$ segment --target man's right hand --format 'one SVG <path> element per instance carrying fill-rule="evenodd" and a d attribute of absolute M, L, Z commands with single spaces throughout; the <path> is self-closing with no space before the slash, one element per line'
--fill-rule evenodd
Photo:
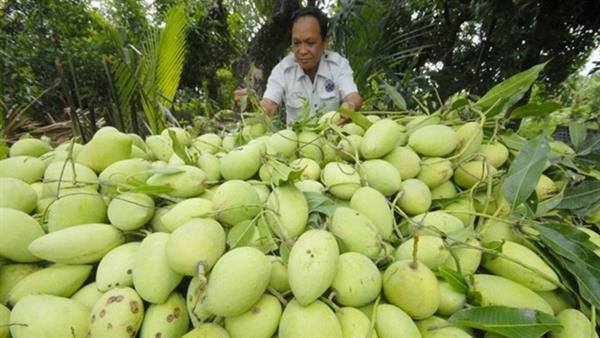
<path fill-rule="evenodd" d="M 247 89 L 245 88 L 239 88 L 234 91 L 234 100 L 237 106 L 238 105 L 239 107 L 241 99 L 241 98 L 246 95 L 247 95 Z"/>

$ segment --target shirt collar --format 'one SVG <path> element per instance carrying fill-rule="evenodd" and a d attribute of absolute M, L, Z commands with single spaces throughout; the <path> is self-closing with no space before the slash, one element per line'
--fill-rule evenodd
<path fill-rule="evenodd" d="M 329 56 L 330 52 L 326 51 L 325 51 L 321 57 L 319 63 L 319 67 L 316 76 L 317 77 L 321 76 L 323 78 L 332 80 L 331 70 L 327 61 L 328 61 Z M 303 76 L 307 76 L 304 71 L 298 63 L 295 63 L 297 68 L 297 79 L 299 79 L 303 77 Z"/>

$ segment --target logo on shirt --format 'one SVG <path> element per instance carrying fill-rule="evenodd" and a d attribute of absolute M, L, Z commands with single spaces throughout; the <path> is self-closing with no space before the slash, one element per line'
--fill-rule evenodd
<path fill-rule="evenodd" d="M 335 85 L 333 81 L 329 79 L 328 78 L 325 82 L 324 87 L 325 85 L 325 89 L 327 92 L 331 92 L 335 89 Z"/>

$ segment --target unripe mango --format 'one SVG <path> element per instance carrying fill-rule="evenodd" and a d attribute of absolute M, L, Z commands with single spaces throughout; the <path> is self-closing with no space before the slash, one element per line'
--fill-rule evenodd
<path fill-rule="evenodd" d="M 455 151 L 458 156 L 455 161 L 462 161 L 469 158 L 477 152 L 481 145 L 483 140 L 483 130 L 480 124 L 476 122 L 467 122 L 456 129 L 456 133 L 458 138 L 458 143 L 456 151 Z"/>
<path fill-rule="evenodd" d="M 177 286 L 183 277 L 183 276 L 172 270 L 165 254 L 165 249 L 171 234 L 161 233 L 152 233 L 143 239 L 139 248 L 134 262 L 133 271 L 133 284 L 138 294 L 146 301 L 157 304 L 164 303 L 170 294 Z"/>
<path fill-rule="evenodd" d="M 105 255 L 101 260 L 98 266 L 96 274 L 96 282 L 98 290 L 103 291 L 107 291 L 112 288 L 116 287 L 133 286 L 133 268 L 141 243 L 142 242 L 129 242 L 114 248 Z"/>
<path fill-rule="evenodd" d="M 437 211 L 429 212 L 417 215 L 412 218 L 412 221 L 418 224 L 418 229 L 411 223 L 409 223 L 409 231 L 412 232 L 416 230 L 418 234 L 427 235 L 440 236 L 440 232 L 446 234 L 450 234 L 456 231 L 463 229 L 464 225 L 460 219 L 448 213 L 439 210 Z"/>
<path fill-rule="evenodd" d="M 151 135 L 146 138 L 146 145 L 154 157 L 155 158 L 162 161 L 169 161 L 169 160 L 173 154 L 172 142 L 170 138 L 160 135 Z"/>
<path fill-rule="evenodd" d="M 272 337 L 277 331 L 282 312 L 282 308 L 277 298 L 266 293 L 250 310 L 237 316 L 229 317 L 225 317 L 225 328 L 232 338 L 259 337 Z"/>
<path fill-rule="evenodd" d="M 215 192 L 212 200 L 216 211 L 216 219 L 222 223 L 229 225 L 234 225 L 240 223 L 241 221 L 253 218 L 260 210 L 262 206 L 258 195 L 252 185 L 244 181 L 238 180 L 230 180 L 219 186 Z"/>
<path fill-rule="evenodd" d="M 298 136 L 293 130 L 289 129 L 284 129 L 286 130 L 281 130 L 272 135 L 266 140 L 267 154 L 280 157 L 287 158 L 291 157 L 298 148 Z"/>
<path fill-rule="evenodd" d="M 9 324 L 10 320 L 10 311 L 4 304 L 0 303 L 0 338 L 10 338 Z"/>
<path fill-rule="evenodd" d="M 558 277 L 551 267 L 547 264 L 534 252 L 530 249 L 520 244 L 510 241 L 505 241 L 502 246 L 502 254 L 527 266 L 525 266 L 500 256 L 490 258 L 482 263 L 487 269 L 495 274 L 512 280 L 525 286 L 534 291 L 548 291 L 556 289 L 560 282 Z M 528 267 L 536 269 L 538 271 L 531 271 Z"/>
<path fill-rule="evenodd" d="M 313 302 L 325 292 L 331 285 L 337 271 L 337 267 L 339 256 L 339 249 L 335 238 L 331 233 L 324 230 L 308 230 L 300 236 L 291 249 L 288 262 L 288 278 L 291 289 L 295 297 L 299 303 L 307 305 Z"/>
<path fill-rule="evenodd" d="M 11 177 L 19 179 L 27 183 L 33 183 L 41 180 L 43 176 L 46 166 L 44 162 L 37 158 L 29 156 L 17 156 L 0 160 L 0 177 Z"/>
<path fill-rule="evenodd" d="M 270 279 L 269 286 L 281 293 L 288 291 L 290 288 L 288 277 L 287 267 L 284 262 L 280 257 L 276 256 L 266 255 L 267 259 L 271 262 L 271 275 Z"/>
<path fill-rule="evenodd" d="M 211 219 L 192 219 L 176 229 L 170 236 L 165 249 L 165 254 L 170 267 L 179 274 L 193 276 L 198 273 L 198 266 L 202 265 L 206 271 L 209 271 L 225 251 L 226 239 L 225 232 L 219 223 Z"/>
<path fill-rule="evenodd" d="M 397 204 L 403 212 L 409 215 L 416 215 L 427 211 L 431 205 L 431 193 L 426 184 L 419 180 L 415 179 L 409 179 L 402 182 L 400 188 L 400 196 L 397 200 Z"/>
<path fill-rule="evenodd" d="M 494 173 L 495 169 L 487 164 L 483 161 L 473 161 L 459 165 L 454 174 L 454 180 L 457 185 L 465 189 L 469 189 L 475 185 L 481 183 L 485 183 L 489 175 Z"/>
<path fill-rule="evenodd" d="M 377 334 L 375 330 L 372 330 L 370 337 L 369 333 L 371 330 L 371 323 L 369 318 L 363 313 L 359 310 L 355 308 L 351 307 L 344 307 L 335 312 L 340 324 L 342 331 L 343 337 L 347 338 L 354 337 L 365 337 L 378 338 Z"/>
<path fill-rule="evenodd" d="M 564 310 L 575 306 L 575 301 L 573 297 L 565 291 L 560 289 L 556 289 L 551 291 L 540 291 L 536 293 L 544 299 L 552 308 L 555 313 L 559 313 Z"/>
<path fill-rule="evenodd" d="M 118 185 L 129 184 L 133 182 L 146 182 L 151 175 L 149 171 L 151 167 L 151 162 L 140 158 L 134 158 L 130 159 L 122 160 L 112 164 L 102 171 L 98 176 L 101 186 L 101 190 L 105 193 L 109 193 L 113 194 L 117 192 Z"/>
<path fill-rule="evenodd" d="M 41 267 L 37 265 L 31 264 L 2 264 L 0 267 L 0 303 L 6 303 L 8 295 L 11 290 L 17 283 L 28 275 L 32 273 L 41 269 Z"/>
<path fill-rule="evenodd" d="M 400 188 L 401 180 L 400 176 L 394 166 L 388 162 L 380 159 L 375 159 L 373 160 L 368 160 L 362 163 L 360 167 L 360 172 L 363 179 L 367 181 L 368 186 L 372 187 L 379 191 L 385 196 L 389 196 L 397 192 Z"/>
<path fill-rule="evenodd" d="M 224 179 L 229 180 L 246 180 L 254 176 L 258 171 L 261 165 L 261 146 L 250 144 L 234 149 L 220 158 L 220 171 Z"/>
<path fill-rule="evenodd" d="M 421 161 L 421 169 L 418 175 L 417 174 L 417 179 L 423 182 L 431 189 L 435 188 L 448 181 L 452 178 L 453 172 L 452 164 L 449 160 L 442 158 L 436 157 L 432 157 Z"/>
<path fill-rule="evenodd" d="M 107 220 L 107 206 L 102 196 L 94 190 L 85 189 L 70 189 L 65 191 L 59 198 L 55 200 L 48 206 L 46 216 L 46 226 L 49 232 L 53 232 L 68 228 L 73 226 L 92 223 L 105 223 Z"/>
<path fill-rule="evenodd" d="M 215 316 L 209 312 L 206 306 L 206 289 L 207 285 L 205 277 L 203 275 L 201 280 L 198 276 L 194 276 L 189 283 L 186 295 L 186 303 L 189 317 L 193 326 L 198 327 L 204 322 Z"/>
<path fill-rule="evenodd" d="M 16 338 L 23 337 L 37 337 L 41 338 L 68 337 L 81 338 L 85 337 L 88 327 L 88 322 L 89 310 L 84 306 L 70 299 L 51 295 L 29 295 L 22 298 L 13 308 L 10 315 L 10 327 L 11 335 Z"/>
<path fill-rule="evenodd" d="M 383 278 L 383 288 L 386 298 L 393 304 L 397 306 L 415 319 L 424 319 L 434 314 L 438 309 L 440 302 L 438 282 L 433 272 L 422 263 L 418 261 L 408 260 L 402 260 L 394 263 L 389 266 L 384 273 Z"/>
<path fill-rule="evenodd" d="M 3 187 L 0 191 L 0 208 L 9 208 L 22 211 L 28 214 L 36 208 L 38 196 L 35 190 L 28 184 L 16 178 L 10 177 L 0 177 L 0 187 Z"/>
<path fill-rule="evenodd" d="M 218 325 L 211 323 L 207 323 L 201 325 L 190 331 L 180 338 L 230 338 L 229 333 L 225 329 Z"/>
<path fill-rule="evenodd" d="M 454 151 L 458 144 L 458 136 L 452 128 L 442 125 L 430 125 L 421 128 L 415 131 L 410 135 L 408 143 L 411 148 L 421 155 L 433 157 L 442 157 L 449 154 Z"/>
<path fill-rule="evenodd" d="M 360 156 L 360 146 L 362 142 L 362 136 L 356 135 L 349 135 L 342 139 L 339 143 L 337 147 L 338 148 L 338 152 L 341 158 L 350 162 L 355 162 Z"/>
<path fill-rule="evenodd" d="M 296 299 L 292 299 L 285 308 L 281 317 L 278 333 L 278 338 L 294 338 L 317 337 L 343 338 L 342 328 L 336 316 L 332 310 L 326 305 L 320 301 L 315 301 L 305 306 L 301 305 Z"/>
<path fill-rule="evenodd" d="M 161 221 L 167 231 L 172 232 L 174 231 L 183 224 L 194 218 L 212 218 L 215 212 L 213 203 L 209 200 L 197 197 L 183 200 L 176 204 L 161 217 Z"/>
<path fill-rule="evenodd" d="M 573 337 L 597 338 L 598 335 L 590 321 L 581 311 L 574 309 L 566 309 L 558 313 L 556 317 L 563 326 L 562 330 L 549 332 L 548 338 L 575 338 Z"/>
<path fill-rule="evenodd" d="M 54 163 L 49 164 L 44 173 L 44 196 L 56 196 L 58 190 L 86 187 L 96 191 L 98 187 L 98 177 L 90 168 L 78 163 L 71 164 L 73 163 L 54 162 Z"/>
<path fill-rule="evenodd" d="M 473 274 L 474 282 L 473 287 L 475 291 L 480 292 L 482 297 L 482 306 L 495 305 L 517 308 L 528 308 L 533 309 L 553 315 L 552 309 L 547 302 L 533 291 L 522 285 L 505 278 L 498 276 L 483 274 Z"/>
<path fill-rule="evenodd" d="M 324 156 L 323 152 L 321 148 L 323 145 L 323 141 L 321 136 L 311 131 L 301 131 L 298 135 L 298 147 L 297 152 L 299 158 L 306 157 L 304 158 L 309 158 L 319 163 L 323 160 Z"/>
<path fill-rule="evenodd" d="M 285 239 L 297 238 L 305 229 L 308 216 L 308 204 L 302 192 L 293 185 L 284 185 L 275 188 L 269 197 L 266 204 L 266 208 L 272 212 L 266 213 L 266 219 L 268 224 L 280 238 Z"/>
<path fill-rule="evenodd" d="M 354 135 L 363 136 L 364 134 L 364 129 L 354 123 L 347 123 L 342 126 L 342 131 L 350 135 Z"/>
<path fill-rule="evenodd" d="M 150 185 L 165 185 L 174 189 L 168 193 L 171 196 L 185 198 L 193 197 L 201 194 L 205 188 L 204 184 L 206 179 L 206 174 L 199 168 L 187 165 L 177 166 L 177 168 L 183 171 L 181 172 L 165 174 L 155 174 L 148 179 L 146 183 Z"/>
<path fill-rule="evenodd" d="M 31 243 L 28 248 L 31 253 L 40 258 L 54 262 L 66 264 L 83 264 L 99 262 L 102 257 L 112 249 L 123 243 L 125 240 L 123 233 L 111 225 L 95 223 L 74 226 L 47 234 L 38 238 Z"/>
<path fill-rule="evenodd" d="M 335 298 L 338 303 L 345 306 L 359 307 L 367 304 L 375 300 L 381 291 L 382 285 L 381 275 L 376 265 L 367 256 L 354 252 L 347 252 L 339 256 L 337 271 L 331 286 L 335 291 Z"/>
<path fill-rule="evenodd" d="M 555 182 L 547 176 L 542 174 L 535 188 L 535 190 L 538 200 L 541 201 L 550 198 L 558 192 L 558 188 Z"/>
<path fill-rule="evenodd" d="M 101 172 L 110 165 L 121 160 L 128 159 L 131 155 L 132 139 L 127 135 L 117 131 L 109 130 L 104 128 L 99 130 L 89 142 L 83 146 L 77 157 L 77 162 L 89 167 L 97 173 Z"/>
<path fill-rule="evenodd" d="M 361 142 L 360 149 L 362 156 L 366 159 L 371 159 L 380 158 L 391 152 L 396 147 L 402 131 L 400 126 L 394 121 L 390 119 L 381 119 L 370 126 L 366 131 Z"/>
<path fill-rule="evenodd" d="M 9 154 L 10 157 L 23 156 L 27 156 L 38 157 L 53 150 L 50 145 L 40 139 L 34 138 L 25 138 L 17 141 L 10 147 Z"/>
<path fill-rule="evenodd" d="M 440 295 L 440 304 L 438 309 L 436 313 L 443 316 L 450 316 L 457 311 L 463 308 L 465 304 L 466 300 L 466 296 L 462 293 L 453 288 L 449 283 L 440 280 L 438 283 Z"/>
<path fill-rule="evenodd" d="M 10 291 L 7 298 L 9 304 L 14 305 L 23 297 L 30 294 L 45 294 L 65 297 L 69 297 L 78 290 L 87 278 L 92 270 L 92 266 L 88 265 L 71 265 L 53 264 L 46 268 L 34 272 L 21 279 Z"/>
<path fill-rule="evenodd" d="M 165 303 L 161 304 L 151 304 L 146 311 L 144 317 L 140 332 L 140 338 L 175 337 L 182 337 L 187 331 L 189 323 L 189 319 L 187 315 L 186 302 L 184 298 L 177 292 L 173 292 L 167 299 Z"/>
<path fill-rule="evenodd" d="M 301 180 L 318 180 L 320 177 L 321 170 L 318 163 L 312 159 L 306 158 L 300 158 L 291 162 L 290 167 L 295 170 L 302 170 L 302 175 Z"/>
<path fill-rule="evenodd" d="M 206 176 L 206 180 L 210 182 L 215 182 L 221 180 L 220 164 L 220 160 L 214 155 L 208 152 L 204 151 L 198 155 L 196 162 L 197 166 L 205 172 Z"/>
<path fill-rule="evenodd" d="M 471 275 L 476 271 L 480 264 L 482 256 L 482 251 L 472 246 L 480 247 L 479 241 L 473 238 L 469 238 L 464 242 L 469 245 L 457 243 L 452 244 L 449 249 L 454 253 L 454 256 L 451 255 L 444 264 L 444 266 L 455 271 L 459 271 L 454 257 L 455 255 L 460 263 L 461 272 L 463 276 Z"/>
<path fill-rule="evenodd" d="M 454 198 L 458 193 L 456 188 L 453 182 L 451 181 L 446 181 L 440 185 L 435 188 L 431 190 L 432 200 L 447 199 Z"/>
<path fill-rule="evenodd" d="M 112 289 L 104 294 L 97 302 L 92 309 L 89 319 L 90 324 L 89 327 L 88 338 L 94 338 L 99 337 L 124 338 L 135 337 L 142 323 L 144 316 L 144 306 L 142 301 L 134 289 L 127 287 L 121 287 Z"/>
<path fill-rule="evenodd" d="M 416 177 L 421 169 L 421 160 L 418 154 L 410 148 L 406 147 L 397 147 L 384 157 L 384 160 L 388 161 L 396 168 L 400 175 L 403 180 Z"/>
<path fill-rule="evenodd" d="M 271 270 L 271 263 L 262 252 L 255 248 L 249 247 L 240 247 L 229 251 L 220 258 L 215 265 L 210 275 L 206 292 L 207 297 L 206 302 L 207 307 L 210 312 L 220 316 L 237 316 L 251 309 L 253 305 L 257 303 L 266 289 L 269 283 Z"/>
<path fill-rule="evenodd" d="M 0 256 L 6 257 L 15 262 L 25 263 L 38 261 L 39 257 L 30 252 L 28 248 L 31 243 L 38 238 L 44 236 L 44 231 L 38 222 L 31 216 L 19 210 L 7 208 L 0 208 L 0 235 Z"/>
<path fill-rule="evenodd" d="M 176 138 L 179 143 L 184 146 L 189 146 L 191 143 L 191 137 L 189 133 L 185 129 L 177 127 L 170 127 L 162 130 L 161 135 L 162 136 L 168 138 L 170 138 L 170 131 L 174 132 Z"/>
<path fill-rule="evenodd" d="M 371 187 L 362 187 L 355 192 L 352 197 L 350 203 L 351 208 L 361 213 L 370 219 L 376 227 L 378 232 L 383 239 L 388 239 L 391 235 L 393 231 L 394 221 L 394 215 L 388 204 L 387 200 L 383 194 Z"/>
<path fill-rule="evenodd" d="M 333 195 L 338 198 L 348 200 L 351 198 L 355 191 L 359 189 L 361 181 L 359 173 L 350 165 L 340 162 L 329 162 L 321 172 L 322 177 L 322 181 Z"/>
<path fill-rule="evenodd" d="M 98 290 L 95 282 L 88 284 L 84 286 L 71 296 L 70 299 L 85 306 L 90 311 L 99 298 L 105 293 Z"/>
<path fill-rule="evenodd" d="M 436 125 L 440 123 L 441 119 L 439 115 L 418 115 L 420 116 L 416 116 L 410 121 L 406 124 L 406 128 L 408 129 L 409 134 L 411 134 L 415 131 L 423 127 L 431 125 Z"/>
<path fill-rule="evenodd" d="M 409 315 L 398 307 L 391 304 L 382 304 L 377 307 L 375 326 L 377 333 L 380 338 L 394 338 L 398 337 L 407 338 L 421 338 L 421 335 L 416 325 Z"/>
<path fill-rule="evenodd" d="M 419 236 L 418 238 L 417 253 L 416 258 L 430 269 L 434 270 L 443 265 L 450 255 L 450 253 L 445 246 L 444 241 L 440 237 L 434 236 Z M 401 244 L 397 249 L 395 255 L 396 260 L 412 259 L 414 247 L 415 238 L 413 237 Z"/>
<path fill-rule="evenodd" d="M 471 228 L 473 224 L 475 218 L 472 214 L 476 212 L 475 208 L 470 198 L 460 198 L 455 201 L 444 208 L 443 211 L 456 217 L 462 221 L 465 228 Z"/>
<path fill-rule="evenodd" d="M 377 228 L 369 218 L 357 211 L 346 207 L 337 207 L 331 221 L 329 229 L 342 242 L 344 251 L 351 251 L 360 253 L 372 259 L 376 259 L 382 253 L 381 237 L 378 232 Z"/>
<path fill-rule="evenodd" d="M 503 144 L 499 143 L 492 143 L 490 144 L 485 144 L 480 146 L 478 153 L 485 157 L 486 161 L 491 165 L 496 168 L 500 168 L 504 164 L 508 158 L 509 154 L 508 149 Z"/>
<path fill-rule="evenodd" d="M 149 196 L 143 193 L 129 192 L 125 192 L 112 199 L 107 209 L 108 217 L 112 225 L 121 230 L 127 231 L 130 230 L 135 230 L 143 226 L 150 221 L 154 213 L 154 200 Z"/>
<path fill-rule="evenodd" d="M 222 140 L 220 136 L 216 134 L 212 133 L 207 133 L 202 135 L 201 135 L 194 139 L 191 143 L 191 147 L 199 152 L 203 152 L 206 151 L 213 154 L 218 152 L 222 144 Z"/>

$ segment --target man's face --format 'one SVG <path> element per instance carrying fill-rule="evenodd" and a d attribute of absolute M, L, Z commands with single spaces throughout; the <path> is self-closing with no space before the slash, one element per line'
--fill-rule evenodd
<path fill-rule="evenodd" d="M 302 16 L 296 20 L 292 28 L 292 49 L 297 62 L 306 72 L 317 71 L 320 58 L 327 45 L 328 40 L 321 38 L 318 20 L 312 16 Z"/>

